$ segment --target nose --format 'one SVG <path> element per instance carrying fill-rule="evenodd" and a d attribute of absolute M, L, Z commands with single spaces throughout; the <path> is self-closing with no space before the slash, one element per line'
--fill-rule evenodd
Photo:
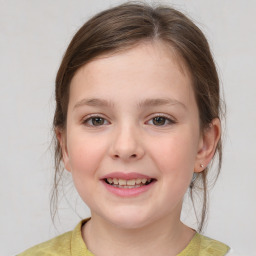
<path fill-rule="evenodd" d="M 114 134 L 113 137 L 112 144 L 110 152 L 112 158 L 115 159 L 121 159 L 125 161 L 136 160 L 141 159 L 144 155 L 145 154 L 144 149 L 142 143 L 141 135 L 135 127 L 131 127 L 125 126 L 125 127 L 117 129 Z"/>

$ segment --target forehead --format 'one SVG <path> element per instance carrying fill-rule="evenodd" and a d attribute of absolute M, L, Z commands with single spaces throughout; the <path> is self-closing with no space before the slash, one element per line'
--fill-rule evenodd
<path fill-rule="evenodd" d="M 131 62 L 135 57 L 137 63 L 139 59 L 140 60 L 146 64 L 144 61 L 146 61 L 145 56 L 147 56 L 147 63 L 153 63 L 157 62 L 157 66 L 160 64 L 159 60 L 166 61 L 170 61 L 174 63 L 182 74 L 186 76 L 190 76 L 191 78 L 191 73 L 189 69 L 185 60 L 175 48 L 169 43 L 159 39 L 153 40 L 143 40 L 136 43 L 131 46 L 115 50 L 98 56 L 89 61 L 89 62 L 78 70 L 82 69 L 86 66 L 91 63 L 95 64 L 100 62 L 101 59 L 102 61 L 109 59 L 110 62 L 114 59 L 110 57 L 126 56 L 131 58 Z"/>
<path fill-rule="evenodd" d="M 183 60 L 172 47 L 160 41 L 150 41 L 148 42 L 143 42 L 129 49 L 99 56 L 80 68 L 76 73 L 71 82 L 70 96 L 74 95 L 79 96 L 82 89 L 88 93 L 93 91 L 106 96 L 108 91 L 115 86 L 115 91 L 122 90 L 133 90 L 139 94 L 139 87 L 141 89 L 140 93 L 144 93 L 152 91 L 153 95 L 157 89 L 161 94 L 161 89 L 166 86 L 173 86 L 173 88 L 178 89 L 182 92 L 181 87 L 185 90 L 192 92 L 192 80 L 189 72 Z M 175 88 L 180 85 L 180 88 Z"/>

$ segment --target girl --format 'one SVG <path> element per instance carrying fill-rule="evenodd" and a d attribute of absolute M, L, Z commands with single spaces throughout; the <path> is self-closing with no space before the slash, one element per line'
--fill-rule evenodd
<path fill-rule="evenodd" d="M 138 255 L 190 255 L 228 255 L 229 246 L 201 235 L 180 221 L 180 217 L 184 195 L 189 188 L 192 199 L 194 190 L 202 188 L 204 198 L 198 231 L 202 230 L 206 212 L 208 166 L 215 155 L 219 156 L 219 167 L 221 162 L 221 135 L 219 85 L 218 76 L 207 41 L 201 31 L 183 14 L 169 7 L 151 7 L 145 4 L 127 3 L 100 13 L 83 25 L 73 38 L 64 56 L 56 78 L 56 109 L 54 119 L 54 127 L 56 134 L 56 183 L 61 172 L 59 165 L 63 161 L 66 170 L 71 172 L 76 189 L 91 211 L 91 218 L 81 221 L 74 230 L 30 249 L 20 255 L 74 255 L 79 256 Z"/>

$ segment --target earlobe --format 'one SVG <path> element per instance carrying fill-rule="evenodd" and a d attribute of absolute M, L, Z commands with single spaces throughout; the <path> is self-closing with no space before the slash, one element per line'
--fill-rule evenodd
<path fill-rule="evenodd" d="M 214 155 L 220 138 L 221 132 L 221 126 L 219 118 L 214 118 L 216 119 L 213 119 L 209 126 L 205 128 L 202 134 L 199 145 L 196 162 L 195 163 L 194 171 L 197 172 L 201 172 L 205 169 L 212 159 Z"/>
<path fill-rule="evenodd" d="M 57 138 L 61 148 L 62 160 L 64 164 L 66 170 L 70 172 L 71 170 L 69 162 L 69 158 L 66 144 L 66 139 L 65 132 L 59 129 L 56 129 L 55 132 Z"/>

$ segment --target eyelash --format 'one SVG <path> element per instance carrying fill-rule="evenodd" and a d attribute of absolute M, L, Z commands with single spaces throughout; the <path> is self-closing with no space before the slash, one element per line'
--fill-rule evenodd
<path fill-rule="evenodd" d="M 99 115 L 93 115 L 89 117 L 82 121 L 83 124 L 90 127 L 94 127 L 101 126 L 110 124 L 105 118 Z M 153 122 L 154 119 L 159 118 L 163 118 L 164 120 L 164 124 L 162 125 L 155 125 L 154 123 L 150 123 L 152 124 L 150 125 L 163 127 L 168 125 L 172 125 L 176 123 L 176 121 L 175 121 L 171 118 L 170 117 L 163 114 L 158 114 L 156 115 L 150 119 L 145 123 L 149 123 L 151 121 Z M 103 122 L 103 124 L 95 125 L 93 125 L 93 119 L 101 119 Z M 88 123 L 91 122 L 90 124 Z M 106 123 L 107 121 L 107 124 Z"/>
<path fill-rule="evenodd" d="M 91 127 L 95 127 L 99 126 L 106 125 L 105 122 L 108 122 L 109 123 L 106 119 L 99 115 L 92 115 L 90 116 L 81 122 L 85 125 Z M 94 125 L 91 123 L 90 125 L 89 122 L 92 122 L 93 119 L 98 119 L 96 118 L 103 120 L 104 123 L 100 125 Z"/>
<path fill-rule="evenodd" d="M 163 114 L 158 114 L 156 115 L 149 120 L 148 122 L 150 121 L 154 122 L 152 121 L 156 118 L 163 118 L 165 122 L 164 121 L 164 125 L 160 125 L 159 126 L 164 127 L 164 126 L 171 125 L 175 124 L 177 122 L 175 121 L 171 118 L 169 117 L 171 116 L 167 116 Z M 158 126 L 153 124 L 151 125 Z"/>

